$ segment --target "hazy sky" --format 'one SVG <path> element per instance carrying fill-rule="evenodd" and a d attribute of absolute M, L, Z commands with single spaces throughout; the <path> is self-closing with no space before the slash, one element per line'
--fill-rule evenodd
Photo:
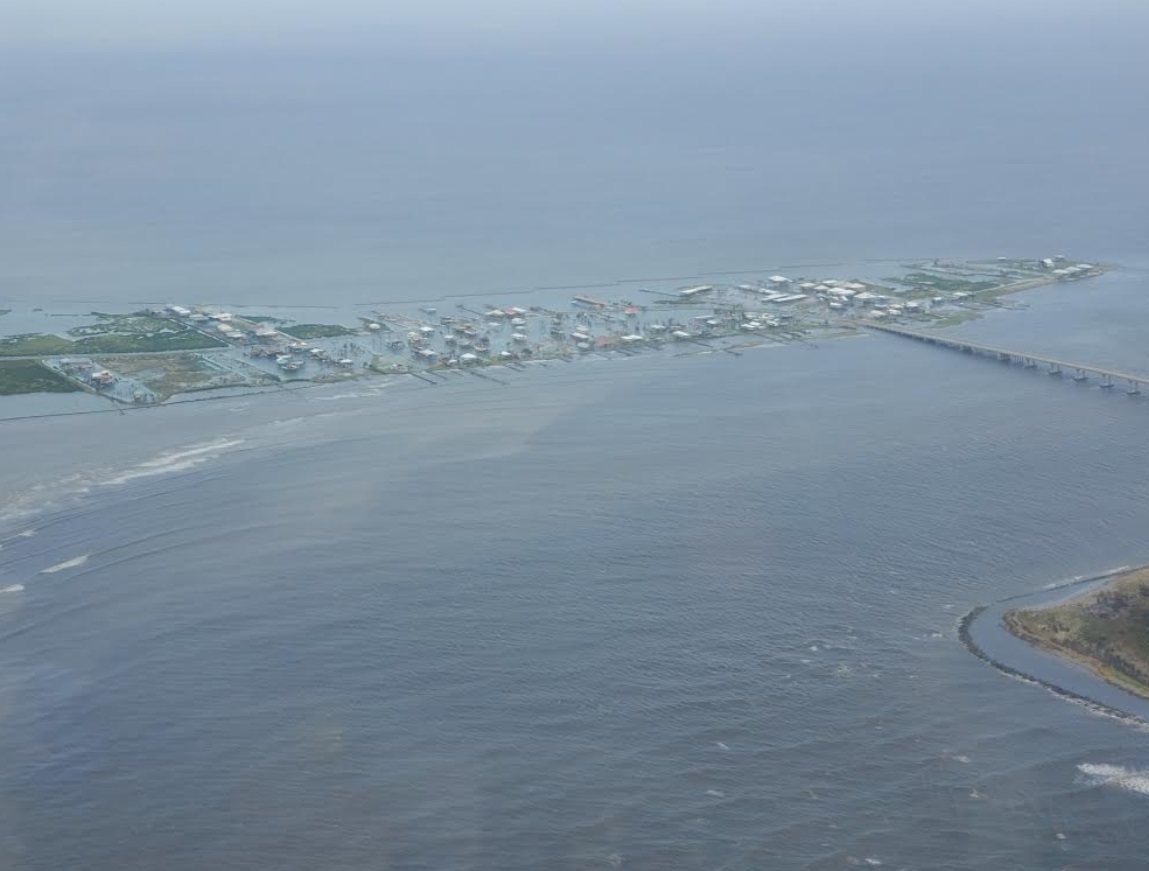
<path fill-rule="evenodd" d="M 514 43 L 532 40 L 600 39 L 606 42 L 662 38 L 703 40 L 753 35 L 763 40 L 763 47 L 801 31 L 856 32 L 860 37 L 889 31 L 988 30 L 1004 26 L 1042 28 L 1068 21 L 1090 26 L 1128 19 L 1149 22 L 1145 0 L 532 0 L 411 0 L 407 2 L 357 0 L 81 0 L 10 0 L 0 4 L 0 45 L 28 48 L 138 48 L 245 44 L 296 45 L 403 40 L 445 45 Z"/>
<path fill-rule="evenodd" d="M 667 274 L 668 260 L 697 266 L 756 262 L 764 250 L 785 257 L 930 250 L 954 255 L 1035 250 L 1144 251 L 1147 177 L 1143 170 L 1149 59 L 1140 43 L 1149 26 L 1149 0 L 490 0 L 423 0 L 396 5 L 371 0 L 0 0 L 0 287 L 51 288 L 69 300 L 81 285 L 130 300 L 151 299 L 155 282 L 197 293 L 201 287 L 261 290 L 290 283 L 304 300 L 317 287 L 422 286 L 568 283 L 573 276 Z"/>

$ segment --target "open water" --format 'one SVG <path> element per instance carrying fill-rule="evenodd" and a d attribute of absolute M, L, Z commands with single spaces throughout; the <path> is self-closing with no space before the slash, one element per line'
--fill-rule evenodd
<path fill-rule="evenodd" d="M 0 605 L 3 633 L 0 844 L 10 867 L 182 868 L 331 867 L 843 867 L 868 860 L 902 868 L 1129 867 L 1144 850 L 1149 768 L 1142 733 L 1002 676 L 968 654 L 955 638 L 955 620 L 972 605 L 1085 572 L 1147 560 L 1143 401 L 886 337 L 725 355 L 558 365 L 515 374 L 507 388 L 480 382 L 421 389 L 322 390 L 158 412 L 197 418 L 185 446 L 123 467 L 97 461 L 52 513 L 9 518 L 3 545 Z M 998 325 L 1070 304 L 1135 303 L 1146 275 L 1128 272 L 1030 297 L 1034 310 L 995 315 Z M 148 420 L 106 414 L 90 420 L 98 442 Z M 6 423 L 32 440 L 59 421 Z"/>
<path fill-rule="evenodd" d="M 718 868 L 1139 868 L 1149 851 L 1149 755 L 1144 732 L 1005 677 L 964 651 L 954 623 L 972 606 L 1108 567 L 1148 562 L 1145 439 L 1149 402 L 883 336 L 725 355 L 648 357 L 533 367 L 506 380 L 332 387 L 118 414 L 1 422 L 4 501 L 0 523 L 0 867 L 16 869 Z M 293 114 L 313 97 L 291 69 L 270 69 L 209 100 L 219 70 L 164 72 L 183 110 L 159 117 L 153 79 L 117 68 L 90 104 L 61 98 L 84 90 L 56 68 L 43 73 L 42 100 L 4 98 L 41 136 L 8 141 L 27 171 L 5 201 L 7 295 L 52 304 L 168 299 L 306 303 L 320 286 L 337 304 L 443 294 L 457 281 L 490 288 L 751 268 L 820 257 L 1069 253 L 1127 263 L 1103 279 L 1026 294 L 1027 311 L 998 312 L 961 330 L 997 343 L 1148 370 L 1141 327 L 1149 317 L 1141 146 L 1120 137 L 1144 124 L 1108 87 L 1122 78 L 1110 53 L 1082 80 L 1035 49 L 1017 60 L 1051 73 L 1005 95 L 988 74 L 974 93 L 863 69 L 901 108 L 849 112 L 861 90 L 811 81 L 803 99 L 744 115 L 715 104 L 688 124 L 650 75 L 625 93 L 591 82 L 572 121 L 528 81 L 491 73 L 527 111 L 490 114 L 509 99 L 444 90 L 426 128 L 398 127 L 385 108 L 364 113 L 361 92 L 318 109 L 327 123 L 300 124 Z M 454 115 L 507 122 L 483 127 L 463 168 L 445 159 Z M 700 65 L 682 78 L 707 94 L 707 74 L 759 98 L 754 80 Z M 1049 82 L 1066 79 L 1046 137 L 1031 136 Z M 962 124 L 910 123 L 947 98 Z M 74 177 L 32 159 L 47 140 Z M 68 400 L 35 400 L 21 411 L 63 411 Z M 240 180 L 213 192 L 205 166 Z M 397 151 L 373 164 L 373 142 Z"/>

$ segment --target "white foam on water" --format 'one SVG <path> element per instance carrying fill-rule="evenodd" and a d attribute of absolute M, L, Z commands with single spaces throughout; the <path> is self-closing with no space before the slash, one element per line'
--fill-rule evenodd
<path fill-rule="evenodd" d="M 368 398 L 380 396 L 385 390 L 377 388 L 368 390 L 345 393 L 341 393 L 328 396 L 317 396 L 309 397 L 310 401 L 321 402 L 327 402 L 340 401 L 348 399 Z M 384 386 L 380 384 L 380 388 Z"/>
<path fill-rule="evenodd" d="M 36 511 L 19 506 L 19 500 L 13 500 L 12 503 L 6 505 L 0 512 L 0 522 L 14 522 L 33 515 Z"/>
<path fill-rule="evenodd" d="M 38 503 L 42 501 L 42 497 L 36 488 L 25 493 L 15 494 L 9 497 L 3 509 L 0 509 L 0 522 L 13 523 L 40 513 L 40 507 Z M 28 538 L 35 534 L 34 530 L 18 533 L 15 537 Z"/>
<path fill-rule="evenodd" d="M 57 564 L 41 570 L 39 574 L 53 574 L 65 570 L 78 567 L 83 565 L 88 561 L 90 554 L 86 554 Z"/>
<path fill-rule="evenodd" d="M 27 518 L 53 511 L 91 492 L 95 488 L 124 484 L 137 479 L 170 474 L 184 471 L 213 460 L 222 454 L 245 444 L 246 439 L 239 437 L 223 437 L 166 451 L 135 465 L 88 466 L 84 471 L 71 474 L 50 482 L 34 484 L 21 491 L 9 494 L 0 507 L 0 524 L 27 522 Z M 10 536 L 6 541 L 32 537 L 37 533 L 33 527 Z"/>
<path fill-rule="evenodd" d="M 306 418 L 302 416 L 295 417 L 273 420 L 268 426 L 272 428 L 286 428 L 296 426 L 305 420 Z"/>
<path fill-rule="evenodd" d="M 1067 580 L 1061 580 L 1050 582 L 1042 587 L 1043 590 L 1051 590 L 1074 585 L 1086 581 L 1107 579 L 1107 578 L 1132 571 L 1134 567 L 1127 565 L 1117 566 L 1100 573 L 1074 576 Z"/>
<path fill-rule="evenodd" d="M 267 424 L 267 428 L 273 430 L 294 428 L 302 424 L 333 418 L 343 418 L 355 412 L 348 410 L 314 413 L 286 418 L 277 419 Z"/>
<path fill-rule="evenodd" d="M 49 483 L 41 482 L 7 494 L 4 505 L 0 510 L 0 522 L 10 523 L 35 516 L 56 508 L 62 497 L 80 495 L 89 492 L 93 472 L 86 470 L 81 472 L 74 473 Z M 14 537 L 28 538 L 36 534 L 36 529 L 28 529 Z"/>
<path fill-rule="evenodd" d="M 25 586 L 21 584 L 15 584 L 0 589 L 0 594 L 11 593 L 19 593 L 25 591 Z"/>
<path fill-rule="evenodd" d="M 190 469 L 209 461 L 227 451 L 245 443 L 245 438 L 223 438 L 210 442 L 164 453 L 102 482 L 104 486 L 123 484 L 136 479 L 174 473 Z"/>
<path fill-rule="evenodd" d="M 1101 763 L 1083 763 L 1076 766 L 1086 784 L 1093 786 L 1108 786 L 1115 787 L 1138 794 L 1149 796 L 1149 770 L 1132 769 L 1124 766 Z"/>

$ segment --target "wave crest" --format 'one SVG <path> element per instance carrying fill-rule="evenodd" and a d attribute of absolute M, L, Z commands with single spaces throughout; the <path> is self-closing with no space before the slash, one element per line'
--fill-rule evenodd
<path fill-rule="evenodd" d="M 1109 786 L 1144 795 L 1149 796 L 1149 770 L 1132 769 L 1124 766 L 1102 763 L 1081 763 L 1077 768 L 1085 782 L 1091 786 Z"/>

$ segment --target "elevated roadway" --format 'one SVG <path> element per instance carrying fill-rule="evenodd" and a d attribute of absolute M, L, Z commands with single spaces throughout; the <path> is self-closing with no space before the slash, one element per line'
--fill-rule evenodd
<path fill-rule="evenodd" d="M 1045 367 L 1050 374 L 1059 376 L 1068 371 L 1073 373 L 1074 381 L 1086 381 L 1091 376 L 1098 378 L 1101 388 L 1111 389 L 1118 382 L 1125 382 L 1129 394 L 1139 394 L 1144 385 L 1149 385 L 1149 375 L 1112 369 L 973 342 L 963 338 L 938 335 L 893 325 L 872 323 L 864 325 L 871 330 L 891 334 L 966 353 L 984 356 L 1010 363 L 1018 362 L 1027 368 Z"/>

